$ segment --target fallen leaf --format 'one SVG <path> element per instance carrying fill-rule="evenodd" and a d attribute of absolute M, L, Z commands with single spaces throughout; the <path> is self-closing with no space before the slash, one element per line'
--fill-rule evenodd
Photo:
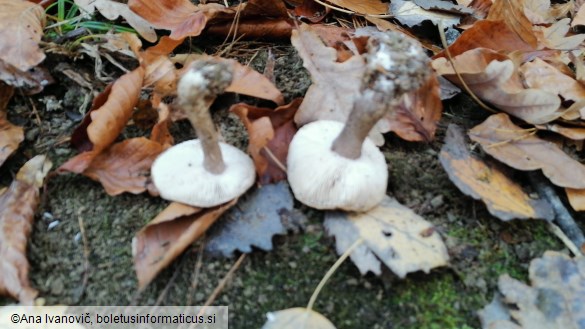
<path fill-rule="evenodd" d="M 393 131 L 401 138 L 408 141 L 420 141 L 429 142 L 434 139 L 436 129 L 442 113 L 442 104 L 440 96 L 439 84 L 436 74 L 432 73 L 429 77 L 427 81 L 417 90 L 404 95 L 399 105 L 378 123 L 378 127 L 382 127 L 381 131 Z"/>
<path fill-rule="evenodd" d="M 410 27 L 412 27 L 421 24 L 425 21 L 429 21 L 436 25 L 440 22 L 442 23 L 444 27 L 450 27 L 459 24 L 461 16 L 453 13 L 441 11 L 432 11 L 422 7 L 414 1 L 394 0 L 391 3 L 390 8 L 393 15 L 399 22 Z"/>
<path fill-rule="evenodd" d="M 556 22 L 550 26 L 542 29 L 543 33 L 542 42 L 547 48 L 552 49 L 567 50 L 571 50 L 579 48 L 581 44 L 585 39 L 585 35 L 581 34 L 566 36 L 570 29 L 570 18 L 565 18 Z"/>
<path fill-rule="evenodd" d="M 525 83 L 528 87 L 542 90 L 562 96 L 566 100 L 577 101 L 585 99 L 585 86 L 584 86 L 573 78 L 564 74 L 548 63 L 536 57 L 533 61 L 525 63 L 520 67 L 519 71 L 523 76 Z"/>
<path fill-rule="evenodd" d="M 482 200 L 486 205 L 490 213 L 496 217 L 505 221 L 516 218 L 521 219 L 532 218 L 552 220 L 555 216 L 551 205 L 544 199 L 533 199 L 519 185 L 509 178 L 496 166 L 490 165 L 479 158 L 471 154 L 465 141 L 463 131 L 460 127 L 450 124 L 447 131 L 444 144 L 439 155 L 440 162 L 451 180 L 463 193 L 477 200 Z"/>
<path fill-rule="evenodd" d="M 261 329 L 337 329 L 329 320 L 319 313 L 305 308 L 292 308 L 279 311 L 267 313 L 267 321 Z"/>
<path fill-rule="evenodd" d="M 286 178 L 286 173 L 281 168 L 286 162 L 289 144 L 297 130 L 293 122 L 293 118 L 302 100 L 299 98 L 286 105 L 278 107 L 274 110 L 266 108 L 260 108 L 242 103 L 236 104 L 231 107 L 230 111 L 238 115 L 244 124 L 248 132 L 249 138 L 248 151 L 252 157 L 258 174 L 258 182 L 262 185 L 277 182 Z"/>
<path fill-rule="evenodd" d="M 584 211 L 585 209 L 585 189 L 577 189 L 565 188 L 565 193 L 566 191 L 567 198 L 572 208 L 576 211 Z"/>
<path fill-rule="evenodd" d="M 0 60 L 24 73 L 44 60 L 45 55 L 39 47 L 38 43 L 41 39 L 43 35 L 43 30 L 45 23 L 45 14 L 44 9 L 40 6 L 27 1 L 15 0 L 0 0 L 0 41 Z"/>
<path fill-rule="evenodd" d="M 124 192 L 129 192 L 134 194 L 138 194 L 153 189 L 148 187 L 152 183 L 150 179 L 150 169 L 152 164 L 158 155 L 164 150 L 162 145 L 157 142 L 142 137 L 125 140 L 119 143 L 113 145 L 96 156 L 88 167 L 84 170 L 82 174 L 92 179 L 101 183 L 107 193 L 112 196 L 118 195 Z"/>
<path fill-rule="evenodd" d="M 308 20 L 312 23 L 318 23 L 322 21 L 326 16 L 330 10 L 330 8 L 324 6 L 318 3 L 313 0 L 304 0 L 301 5 L 295 7 L 293 10 L 294 15 L 299 18 Z"/>
<path fill-rule="evenodd" d="M 24 132 L 23 128 L 12 124 L 7 120 L 6 108 L 14 92 L 14 88 L 5 84 L 0 81 L 0 166 L 4 163 L 7 158 L 17 149 L 19 145 L 24 139 Z"/>
<path fill-rule="evenodd" d="M 139 98 L 144 75 L 144 69 L 140 67 L 128 73 L 127 73 L 111 84 L 98 96 L 93 101 L 91 110 L 87 113 L 83 121 L 72 134 L 71 142 L 74 147 L 84 152 L 71 159 L 60 167 L 58 171 L 71 171 L 77 173 L 83 172 L 89 165 L 92 159 L 112 144 L 126 125 L 132 114 L 133 109 Z"/>
<path fill-rule="evenodd" d="M 571 23 L 571 27 L 585 25 L 585 6 L 581 6 L 578 10 L 576 14 L 576 16 L 575 14 Z"/>
<path fill-rule="evenodd" d="M 525 88 L 512 60 L 507 56 L 488 49 L 478 48 L 466 52 L 453 58 L 453 66 L 446 58 L 437 58 L 431 64 L 438 74 L 443 76 L 459 86 L 462 86 L 453 68 L 454 65 L 471 91 L 483 100 L 490 102 L 499 109 L 517 117 L 529 123 L 537 124 L 546 123 L 560 117 L 563 113 L 559 111 L 561 100 L 556 94 L 537 89 Z"/>
<path fill-rule="evenodd" d="M 43 184 L 45 177 L 53 164 L 43 155 L 39 155 L 28 161 L 18 172 L 16 178 L 5 193 L 0 194 L 0 294 L 18 299 L 22 304 L 32 304 L 38 292 L 31 287 L 28 278 L 29 265 L 26 257 L 27 242 L 31 232 L 34 219 L 34 214 L 40 200 L 39 191 Z"/>
<path fill-rule="evenodd" d="M 278 105 L 284 104 L 284 98 L 282 94 L 272 81 L 271 81 L 263 75 L 247 65 L 243 65 L 237 61 L 232 59 L 225 59 L 219 58 L 217 59 L 231 64 L 233 69 L 233 79 L 230 85 L 226 89 L 227 92 L 232 92 L 264 99 L 272 100 L 274 102 Z"/>
<path fill-rule="evenodd" d="M 93 14 L 97 9 L 103 16 L 109 20 L 115 20 L 120 16 L 146 40 L 150 42 L 156 42 L 157 36 L 153 26 L 146 20 L 131 10 L 127 4 L 118 2 L 111 0 L 74 0 L 75 4 L 88 13 Z"/>
<path fill-rule="evenodd" d="M 524 0 L 500 0 L 494 2 L 490 9 L 487 20 L 502 20 L 525 42 L 532 47 L 537 48 L 538 41 L 532 28 L 532 24 L 524 14 Z"/>
<path fill-rule="evenodd" d="M 200 35 L 206 24 L 209 19 L 220 13 L 233 13 L 234 9 L 227 8 L 222 5 L 216 4 L 205 4 L 195 5 L 188 0 L 166 0 L 158 1 L 136 0 L 130 0 L 128 3 L 129 8 L 157 28 L 171 30 L 170 39 L 181 40 L 190 36 L 192 37 Z"/>
<path fill-rule="evenodd" d="M 384 3 L 380 0 L 328 0 L 328 2 L 338 7 L 348 9 L 355 13 L 362 15 L 373 15 L 388 14 L 388 4 Z"/>
<path fill-rule="evenodd" d="M 540 130 L 544 130 L 554 132 L 564 137 L 577 141 L 585 140 L 585 128 L 573 127 L 569 127 L 558 124 L 547 124 L 545 125 L 536 125 L 535 127 Z"/>
<path fill-rule="evenodd" d="M 472 140 L 480 144 L 485 152 L 502 162 L 516 169 L 527 171 L 541 169 L 546 177 L 550 179 L 552 183 L 558 186 L 579 189 L 585 189 L 585 166 L 573 159 L 565 153 L 555 144 L 539 138 L 529 131 L 513 124 L 508 115 L 502 113 L 490 116 L 486 121 L 470 130 L 469 135 Z"/>
<path fill-rule="evenodd" d="M 216 225 L 209 231 L 206 251 L 216 255 L 220 254 L 226 257 L 232 257 L 234 252 L 251 253 L 253 247 L 266 251 L 273 250 L 272 238 L 276 235 L 283 235 L 292 229 L 297 230 L 301 223 L 306 220 L 303 214 L 293 209 L 294 199 L 286 182 L 280 182 L 276 184 L 265 185 L 248 194 L 244 200 L 240 200 L 237 207 L 230 209 Z"/>
<path fill-rule="evenodd" d="M 496 21 L 482 20 L 477 22 L 470 28 L 466 30 L 458 37 L 454 43 L 449 46 L 449 53 L 454 57 L 473 49 L 480 48 L 485 48 L 497 51 L 511 52 L 512 51 L 532 51 L 537 49 L 524 41 L 503 21 Z M 436 58 L 446 56 L 445 51 L 435 56 Z"/>
<path fill-rule="evenodd" d="M 329 235 L 335 236 L 337 254 L 342 254 L 361 237 L 365 241 L 351 253 L 350 257 L 363 275 L 370 271 L 378 275 L 382 274 L 381 261 L 398 276 L 403 279 L 407 273 L 423 270 L 426 274 L 434 267 L 447 265 L 449 257 L 445 246 L 439 234 L 434 230 L 432 225 L 419 216 L 410 209 L 402 205 L 392 198 L 386 196 L 380 205 L 365 213 L 326 212 L 324 225 Z"/>
<path fill-rule="evenodd" d="M 493 301 L 479 312 L 483 328 L 554 329 L 583 328 L 585 321 L 585 276 L 585 257 L 573 258 L 558 252 L 548 251 L 540 258 L 534 259 L 530 265 L 529 274 L 531 287 L 513 278 L 506 274 L 501 276 L 498 281 L 499 294 L 495 296 Z"/>
<path fill-rule="evenodd" d="M 40 66 L 37 66 L 25 72 L 19 70 L 15 67 L 0 60 L 0 82 L 3 82 L 9 85 L 20 89 L 24 94 L 29 95 L 35 94 L 41 92 L 45 86 L 53 83 L 54 81 L 48 70 Z"/>
<path fill-rule="evenodd" d="M 554 18 L 551 11 L 551 4 L 550 0 L 525 0 L 524 2 L 523 11 L 525 15 L 533 25 L 542 24 L 554 23 Z"/>
<path fill-rule="evenodd" d="M 190 245 L 206 232 L 209 227 L 227 210 L 236 203 L 237 199 L 227 203 L 213 208 L 201 209 L 173 202 L 150 222 L 137 233 L 132 242 L 132 251 L 134 259 L 134 264 L 140 289 L 144 289 L 156 276 L 161 270 L 165 268 Z"/>

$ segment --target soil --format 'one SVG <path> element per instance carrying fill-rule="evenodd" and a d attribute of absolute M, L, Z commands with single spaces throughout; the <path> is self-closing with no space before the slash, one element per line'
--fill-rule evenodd
<path fill-rule="evenodd" d="M 564 250 L 563 245 L 548 231 L 544 222 L 535 220 L 503 222 L 489 215 L 484 205 L 462 194 L 449 180 L 437 158 L 448 122 L 470 127 L 488 115 L 463 94 L 445 103 L 445 108 L 435 141 L 427 144 L 405 142 L 388 133 L 383 150 L 389 165 L 390 177 L 389 194 L 434 224 L 449 248 L 452 266 L 434 270 L 429 274 L 415 272 L 402 281 L 388 272 L 379 277 L 370 274 L 363 277 L 351 262 L 346 261 L 330 280 L 315 305 L 315 310 L 325 315 L 339 328 L 477 328 L 480 324 L 475 312 L 491 301 L 499 275 L 506 273 L 525 281 L 530 260 L 543 254 L 544 250 Z M 234 263 L 235 259 L 213 258 L 201 252 L 204 240 L 196 242 L 145 290 L 138 293 L 131 255 L 131 241 L 136 232 L 169 203 L 148 194 L 108 196 L 100 185 L 82 175 L 53 175 L 48 179 L 29 244 L 30 280 L 47 304 L 88 305 L 202 305 Z M 249 254 L 213 304 L 230 306 L 230 328 L 261 328 L 267 312 L 306 305 L 315 287 L 337 258 L 333 239 L 327 236 L 322 227 L 323 213 L 295 204 L 307 216 L 308 222 L 300 233 L 275 237 L 273 250 L 269 252 L 257 250 Z M 9 121 L 25 127 L 26 139 L 17 153 L 0 168 L 0 186 L 8 185 L 21 165 L 32 156 L 46 152 L 56 167 L 77 153 L 65 142 L 87 109 L 84 100 L 89 91 L 79 86 L 59 72 L 53 71 L 57 83 L 35 96 L 17 95 L 8 107 Z M 270 49 L 276 57 L 275 75 L 277 86 L 284 91 L 287 101 L 304 94 L 311 82 L 301 60 L 289 44 L 269 44 L 241 42 L 232 45 L 232 54 L 245 63 L 253 57 L 251 65 L 262 72 Z M 214 118 L 227 142 L 245 150 L 247 139 L 245 130 L 237 118 L 226 110 L 235 101 L 258 102 L 252 99 L 231 95 L 219 100 L 215 107 Z M 93 76 L 93 61 L 86 57 L 75 61 L 68 57 L 49 54 L 44 66 L 49 68 L 66 61 L 79 72 Z M 193 133 L 188 124 L 181 123 L 172 128 L 177 140 L 192 138 Z M 148 133 L 133 125 L 125 131 L 122 138 Z M 105 74 L 115 77 L 123 74 L 118 68 L 105 65 Z M 89 270 L 84 267 L 84 247 L 89 253 Z M 211 53 L 216 50 L 205 45 L 194 45 Z M 84 226 L 87 245 L 83 243 L 80 226 Z M 4 298 L 0 304 L 14 302 Z"/>

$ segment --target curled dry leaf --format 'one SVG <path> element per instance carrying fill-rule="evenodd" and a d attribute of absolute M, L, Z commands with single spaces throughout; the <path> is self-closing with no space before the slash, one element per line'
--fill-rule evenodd
<path fill-rule="evenodd" d="M 189 246 L 196 240 L 228 209 L 236 203 L 237 199 L 225 204 L 213 208 L 203 209 L 197 208 L 177 203 L 172 203 L 137 233 L 132 242 L 132 248 L 135 269 L 141 289 L 145 288 L 156 276 L 161 270 L 165 268 Z"/>
<path fill-rule="evenodd" d="M 43 155 L 39 155 L 28 161 L 18 172 L 15 180 L 5 192 L 0 195 L 0 295 L 6 295 L 17 299 L 24 304 L 31 304 L 38 292 L 30 286 L 28 279 L 29 266 L 26 255 L 27 243 L 32 227 L 35 212 L 39 202 L 39 190 L 42 186 L 45 177 L 53 164 Z"/>
<path fill-rule="evenodd" d="M 128 73 L 127 73 L 111 84 L 99 95 L 94 99 L 91 110 L 90 110 L 78 128 L 73 132 L 71 142 L 77 149 L 84 152 L 69 160 L 59 168 L 59 171 L 69 171 L 77 173 L 83 172 L 90 164 L 94 157 L 111 145 L 126 125 L 132 114 L 133 109 L 139 98 L 144 75 L 144 69 L 140 67 Z"/>
<path fill-rule="evenodd" d="M 407 273 L 421 270 L 427 273 L 434 267 L 447 265 L 449 257 L 445 246 L 439 234 L 434 230 L 433 226 L 408 208 L 402 205 L 392 198 L 386 196 L 380 205 L 365 213 L 327 212 L 324 225 L 328 233 L 336 237 L 336 249 L 338 254 L 342 254 L 361 237 L 365 241 L 351 253 L 350 257 L 363 275 L 370 271 L 378 275 L 382 274 L 381 261 L 398 276 L 403 279 Z"/>
<path fill-rule="evenodd" d="M 114 20 L 121 16 L 139 34 L 146 40 L 150 42 L 156 42 L 157 36 L 153 26 L 146 20 L 131 10 L 130 9 L 127 4 L 109 0 L 75 0 L 75 4 L 88 13 L 93 13 L 97 9 L 103 16 L 109 20 Z"/>
<path fill-rule="evenodd" d="M 570 50 L 579 48 L 580 44 L 585 40 L 585 35 L 581 34 L 566 36 L 570 29 L 570 24 L 569 26 L 570 18 L 565 18 L 556 22 L 550 26 L 542 29 L 542 34 L 541 41 L 548 49 Z"/>
<path fill-rule="evenodd" d="M 17 149 L 19 145 L 24 139 L 24 132 L 22 127 L 16 126 L 10 123 L 7 119 L 6 107 L 13 94 L 14 88 L 1 82 L 0 83 L 0 167 L 8 157 Z"/>
<path fill-rule="evenodd" d="M 308 309 L 298 307 L 300 308 L 294 308 L 267 313 L 267 321 L 261 329 L 337 329 L 329 320 L 319 313 Z"/>
<path fill-rule="evenodd" d="M 43 35 L 43 30 L 45 22 L 45 16 L 44 9 L 40 6 L 27 1 L 13 0 L 0 0 L 0 41 L 0 60 L 22 72 L 25 72 L 37 65 L 46 57 L 43 51 L 39 48 L 38 43 Z"/>
<path fill-rule="evenodd" d="M 542 90 L 562 96 L 563 99 L 576 102 L 585 99 L 585 86 L 584 86 L 573 78 L 565 74 L 546 62 L 536 57 L 533 61 L 525 63 L 520 67 L 519 72 L 523 75 L 525 83 L 528 87 Z"/>
<path fill-rule="evenodd" d="M 338 7 L 348 9 L 353 12 L 362 15 L 373 15 L 388 14 L 388 4 L 383 2 L 380 0 L 329 0 L 328 2 L 332 3 Z"/>
<path fill-rule="evenodd" d="M 188 0 L 167 0 L 159 1 L 137 0 L 129 0 L 128 5 L 132 11 L 136 13 L 159 29 L 171 30 L 170 39 L 180 40 L 190 36 L 199 36 L 205 27 L 209 19 L 221 13 L 226 14 L 234 13 L 234 9 L 227 8 L 218 4 L 201 4 L 196 6 Z"/>
<path fill-rule="evenodd" d="M 441 150 L 439 157 L 442 165 L 452 182 L 465 194 L 484 202 L 491 214 L 505 221 L 516 218 L 522 219 L 533 218 L 552 220 L 554 216 L 553 209 L 545 199 L 533 199 L 517 184 L 495 166 L 488 164 L 469 152 L 462 129 L 456 125 L 450 124 L 447 131 L 444 145 Z"/>
<path fill-rule="evenodd" d="M 585 189 L 576 189 L 566 188 L 565 190 L 567 197 L 568 200 L 572 208 L 576 211 L 584 211 L 585 209 Z"/>
<path fill-rule="evenodd" d="M 537 124 L 546 123 L 555 119 L 563 114 L 559 110 L 561 103 L 560 99 L 556 94 L 538 89 L 531 88 L 525 89 L 513 62 L 508 56 L 483 48 L 478 48 L 466 52 L 453 58 L 453 64 L 445 58 L 438 58 L 433 61 L 432 65 L 439 75 L 443 75 L 452 82 L 461 87 L 459 79 L 455 73 L 454 65 L 471 91 L 482 99 L 493 104 L 499 109 L 517 117 L 529 123 Z"/>
<path fill-rule="evenodd" d="M 505 274 L 499 277 L 498 286 L 500 294 L 496 295 L 493 301 L 483 309 L 479 313 L 483 328 L 550 329 L 583 328 L 585 323 L 585 271 L 585 257 L 573 258 L 558 252 L 548 251 L 540 258 L 535 259 L 530 263 L 529 276 L 532 285 L 529 286 Z"/>
<path fill-rule="evenodd" d="M 233 105 L 230 110 L 238 115 L 248 131 L 249 137 L 248 151 L 252 157 L 258 174 L 258 182 L 263 185 L 276 182 L 286 178 L 286 173 L 282 167 L 286 162 L 289 144 L 297 130 L 293 120 L 295 114 L 302 100 L 303 99 L 297 98 L 287 105 L 281 106 L 275 109 L 261 108 L 242 103 Z"/>
<path fill-rule="evenodd" d="M 573 159 L 565 153 L 555 144 L 535 136 L 531 130 L 523 129 L 513 124 L 508 115 L 501 113 L 489 117 L 486 121 L 470 130 L 469 135 L 472 140 L 480 144 L 485 152 L 502 162 L 516 169 L 527 171 L 541 169 L 546 177 L 550 179 L 552 183 L 558 186 L 579 189 L 585 189 L 585 166 Z"/>
<path fill-rule="evenodd" d="M 488 15 L 487 20 L 502 20 L 526 43 L 535 49 L 538 42 L 531 23 L 524 13 L 524 0 L 501 0 L 499 1 L 495 1 L 491 7 Z"/>
<path fill-rule="evenodd" d="M 163 150 L 163 146 L 157 142 L 142 137 L 125 140 L 119 143 L 113 145 L 96 156 L 88 167 L 84 170 L 82 174 L 89 177 L 94 180 L 100 182 L 108 194 L 114 196 L 126 192 L 137 194 L 147 191 L 155 190 L 150 179 L 150 169 L 155 159 Z"/>

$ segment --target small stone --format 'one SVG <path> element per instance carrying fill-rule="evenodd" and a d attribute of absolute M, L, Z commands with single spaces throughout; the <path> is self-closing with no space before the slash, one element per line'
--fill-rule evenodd
<path fill-rule="evenodd" d="M 296 269 L 297 267 L 297 263 L 293 261 L 289 262 L 288 264 L 292 269 Z"/>
<path fill-rule="evenodd" d="M 431 199 L 430 204 L 433 209 L 435 209 L 443 205 L 444 203 L 444 199 L 443 195 L 438 195 Z"/>
<path fill-rule="evenodd" d="M 51 287 L 50 288 L 52 294 L 56 295 L 60 295 L 63 293 L 65 286 L 64 288 L 64 284 L 62 278 L 57 278 L 51 283 Z"/>

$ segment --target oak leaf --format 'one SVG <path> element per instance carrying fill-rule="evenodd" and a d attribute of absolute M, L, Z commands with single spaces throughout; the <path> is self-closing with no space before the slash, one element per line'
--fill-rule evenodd
<path fill-rule="evenodd" d="M 434 267 L 447 265 L 449 257 L 445 246 L 441 238 L 432 225 L 419 216 L 410 209 L 402 205 L 392 198 L 386 196 L 379 206 L 365 213 L 327 212 L 324 225 L 328 233 L 336 238 L 336 249 L 338 254 L 342 254 L 359 239 L 363 239 L 363 243 L 351 253 L 350 257 L 363 275 L 370 271 L 378 275 L 382 274 L 381 262 L 390 268 L 399 278 L 404 278 L 408 273 L 421 270 L 427 273 Z"/>
<path fill-rule="evenodd" d="M 432 65 L 439 75 L 443 75 L 452 82 L 461 87 L 459 79 L 455 73 L 454 66 L 472 92 L 480 98 L 493 104 L 499 109 L 524 120 L 529 123 L 538 124 L 549 122 L 561 116 L 562 112 L 558 111 L 562 102 L 556 94 L 539 89 L 525 88 L 512 60 L 508 56 L 483 48 L 478 48 L 466 52 L 453 58 L 453 63 L 442 57 L 434 60 Z"/>
<path fill-rule="evenodd" d="M 546 200 L 531 198 L 519 185 L 509 178 L 496 166 L 490 165 L 470 153 L 464 139 L 464 134 L 460 127 L 450 124 L 447 131 L 444 144 L 439 155 L 440 162 L 451 180 L 463 193 L 472 197 L 477 200 L 482 200 L 486 205 L 489 212 L 496 217 L 505 221 L 516 218 L 520 219 L 533 218 L 552 220 L 554 216 L 552 208 Z"/>
<path fill-rule="evenodd" d="M 53 164 L 43 155 L 39 155 L 28 161 L 18 172 L 16 178 L 5 193 L 0 194 L 0 295 L 7 295 L 17 299 L 24 304 L 31 304 L 38 292 L 31 287 L 28 278 L 29 265 L 26 256 L 27 242 L 32 229 L 34 214 L 40 200 L 39 191 L 43 184 L 45 177 Z"/>
<path fill-rule="evenodd" d="M 142 290 L 154 279 L 159 272 L 165 268 L 189 246 L 203 234 L 222 214 L 236 203 L 237 199 L 227 203 L 213 208 L 201 209 L 173 202 L 135 235 L 132 244 L 132 251 L 135 269 L 138 279 L 139 286 Z"/>
<path fill-rule="evenodd" d="M 502 162 L 516 169 L 525 171 L 542 170 L 545 176 L 549 178 L 553 184 L 558 186 L 579 189 L 585 189 L 585 166 L 565 153 L 555 144 L 535 136 L 531 131 L 521 128 L 512 123 L 508 115 L 502 113 L 490 116 L 486 121 L 470 130 L 469 135 L 472 140 L 480 144 L 485 152 Z"/>
<path fill-rule="evenodd" d="M 10 123 L 7 119 L 6 107 L 13 94 L 14 90 L 12 87 L 0 82 L 0 166 L 4 163 L 7 158 L 17 149 L 19 145 L 24 139 L 24 131 L 22 127 L 16 126 Z"/>
<path fill-rule="evenodd" d="M 585 321 L 585 276 L 585 257 L 572 258 L 559 252 L 547 251 L 542 257 L 534 259 L 530 264 L 529 272 L 530 286 L 512 278 L 507 274 L 500 276 L 498 283 L 499 292 L 491 303 L 479 312 L 482 328 L 549 329 L 582 328 Z"/>

